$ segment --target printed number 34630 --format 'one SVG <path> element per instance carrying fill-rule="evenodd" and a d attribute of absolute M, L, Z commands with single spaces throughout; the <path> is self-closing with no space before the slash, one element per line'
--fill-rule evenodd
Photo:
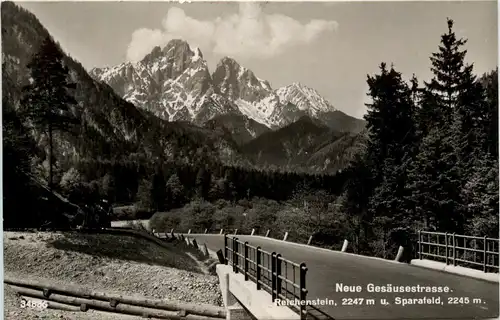
<path fill-rule="evenodd" d="M 47 301 L 43 301 L 25 300 L 23 299 L 21 302 L 21 308 L 43 309 L 45 309 L 48 307 L 48 303 Z"/>

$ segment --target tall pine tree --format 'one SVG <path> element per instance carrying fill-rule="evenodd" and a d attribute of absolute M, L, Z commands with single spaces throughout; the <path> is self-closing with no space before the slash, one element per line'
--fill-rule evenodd
<path fill-rule="evenodd" d="M 420 145 L 418 156 L 412 166 L 410 177 L 412 181 L 407 185 L 412 192 L 410 199 L 415 204 L 417 214 L 425 223 L 425 227 L 440 229 L 446 231 L 458 231 L 462 230 L 466 220 L 466 206 L 461 191 L 471 171 L 471 166 L 474 162 L 475 153 L 481 139 L 478 129 L 482 120 L 481 115 L 484 111 L 483 92 L 472 72 L 473 66 L 465 64 L 465 58 L 467 51 L 462 48 L 468 40 L 457 38 L 453 30 L 454 20 L 447 19 L 448 31 L 441 36 L 441 43 L 437 52 L 433 53 L 430 59 L 432 65 L 433 79 L 429 82 L 425 82 L 425 87 L 422 91 L 421 105 L 418 112 L 419 125 L 422 141 Z"/>
<path fill-rule="evenodd" d="M 75 89 L 75 84 L 69 82 L 68 77 L 69 72 L 63 61 L 63 54 L 60 48 L 51 38 L 47 38 L 42 44 L 39 50 L 34 56 L 28 66 L 31 72 L 31 83 L 22 89 L 24 93 L 22 103 L 26 117 L 30 120 L 32 125 L 48 135 L 49 145 L 49 178 L 48 184 L 51 189 L 53 185 L 54 138 L 54 132 L 59 131 L 63 131 L 70 132 L 79 121 L 73 115 L 69 106 L 76 104 L 74 97 L 69 93 L 69 89 Z"/>
<path fill-rule="evenodd" d="M 383 254 L 387 254 L 391 248 L 388 245 L 391 237 L 389 231 L 407 224 L 410 211 L 406 202 L 408 191 L 405 187 L 407 178 L 407 168 L 414 155 L 416 140 L 416 127 L 414 119 L 415 106 L 413 100 L 414 91 L 403 81 L 401 73 L 397 72 L 392 66 L 389 71 L 383 63 L 380 67 L 381 73 L 372 77 L 368 77 L 369 94 L 373 102 L 367 105 L 369 111 L 365 117 L 370 134 L 368 149 L 368 157 L 372 166 L 374 181 L 374 189 L 369 204 L 369 210 L 374 218 L 374 226 L 380 234 L 378 238 L 383 239 L 382 248 Z M 412 80 L 413 88 L 416 84 L 416 79 Z"/>

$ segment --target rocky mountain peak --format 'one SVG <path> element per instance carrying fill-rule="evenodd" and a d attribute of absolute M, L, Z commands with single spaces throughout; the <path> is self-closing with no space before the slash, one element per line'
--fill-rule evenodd
<path fill-rule="evenodd" d="M 94 77 L 107 83 L 121 96 L 133 103 L 150 111 L 159 117 L 173 121 L 191 121 L 195 123 L 202 123 L 217 116 L 229 113 L 241 114 L 272 129 L 283 127 L 306 115 L 318 119 L 326 113 L 335 111 L 334 107 L 315 90 L 299 82 L 274 90 L 268 81 L 261 79 L 251 70 L 243 66 L 232 57 L 225 56 L 218 62 L 213 73 L 211 74 L 200 50 L 192 47 L 185 41 L 180 39 L 173 39 L 162 48 L 156 47 L 137 64 L 125 63 L 111 68 L 97 69 L 92 72 Z"/>
<path fill-rule="evenodd" d="M 257 102 L 268 96 L 272 89 L 267 81 L 260 79 L 250 70 L 242 66 L 235 60 L 229 57 L 224 57 L 219 62 L 212 76 L 215 89 L 222 94 L 233 100 L 241 99 L 248 102 Z"/>

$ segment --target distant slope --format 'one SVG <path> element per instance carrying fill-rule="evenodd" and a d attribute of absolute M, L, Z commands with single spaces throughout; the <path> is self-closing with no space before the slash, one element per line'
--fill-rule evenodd
<path fill-rule="evenodd" d="M 366 123 L 364 120 L 355 118 L 348 115 L 341 111 L 337 110 L 336 111 L 328 112 L 321 113 L 318 118 L 326 125 L 335 131 L 342 132 L 359 133 L 365 129 Z"/>
<path fill-rule="evenodd" d="M 333 173 L 345 168 L 355 153 L 360 151 L 365 146 L 365 133 L 345 133 L 332 130 L 322 123 L 322 121 L 303 116 L 297 121 L 281 129 L 265 133 L 241 147 L 246 156 L 252 159 L 262 167 L 277 167 L 297 171 L 306 170 L 316 172 L 328 172 Z"/>
<path fill-rule="evenodd" d="M 241 114 L 225 114 L 214 117 L 205 124 L 204 127 L 214 130 L 221 130 L 225 131 L 232 136 L 236 143 L 241 144 L 247 143 L 263 134 L 270 131 L 270 129 L 264 125 L 248 117 Z"/>

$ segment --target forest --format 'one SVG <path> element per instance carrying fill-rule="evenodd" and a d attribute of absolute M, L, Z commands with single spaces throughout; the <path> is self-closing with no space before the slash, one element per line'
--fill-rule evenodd
<path fill-rule="evenodd" d="M 160 129 L 154 130 L 132 148 L 113 145 L 106 141 L 92 147 L 93 157 L 69 157 L 53 151 L 62 135 L 82 135 L 97 134 L 71 111 L 76 102 L 61 49 L 50 39 L 46 40 L 28 65 L 33 81 L 23 86 L 19 109 L 3 94 L 4 227 L 37 226 L 54 217 L 51 209 L 39 205 L 42 195 L 29 178 L 38 175 L 52 189 L 78 204 L 95 202 L 103 198 L 114 204 L 114 219 L 151 218 L 151 225 L 156 231 L 221 229 L 249 232 L 254 227 L 260 235 L 270 228 L 272 236 L 280 236 L 288 230 L 290 240 L 305 242 L 312 234 L 314 244 L 326 247 L 339 247 L 344 238 L 350 240 L 353 252 L 383 257 L 392 256 L 399 245 L 412 245 L 418 230 L 432 230 L 472 235 L 498 237 L 498 69 L 483 75 L 476 75 L 472 64 L 466 63 L 466 39 L 458 39 L 453 30 L 453 21 L 449 19 L 436 52 L 430 55 L 432 79 L 423 82 L 414 75 L 407 82 L 394 64 L 381 63 L 377 74 L 367 76 L 370 101 L 365 118 L 367 128 L 358 135 L 363 137 L 364 147 L 350 157 L 347 167 L 335 174 L 308 173 L 257 168 L 241 158 L 234 163 L 219 161 L 215 153 L 191 130 L 177 129 L 176 124 L 161 124 L 169 128 L 169 139 L 175 140 L 177 156 L 167 159 L 159 152 L 147 151 L 158 149 L 156 135 L 167 136 Z M 46 143 L 42 149 L 31 133 L 32 129 L 46 132 Z M 107 150 L 99 158 L 94 152 L 100 148 Z M 90 148 L 87 144 L 80 142 L 80 148 Z M 86 139 L 89 144 L 99 140 Z M 10 80 L 3 75 L 4 82 Z"/>

